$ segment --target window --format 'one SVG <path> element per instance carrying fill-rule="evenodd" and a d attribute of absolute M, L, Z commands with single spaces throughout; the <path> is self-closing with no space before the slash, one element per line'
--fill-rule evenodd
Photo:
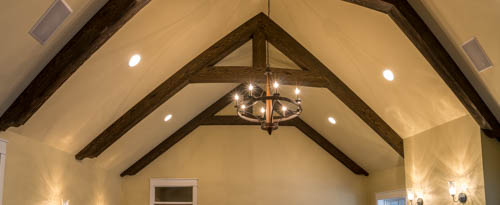
<path fill-rule="evenodd" d="M 3 188 L 4 174 L 6 162 L 7 141 L 6 140 L 0 139 L 0 205 L 2 205 Z"/>
<path fill-rule="evenodd" d="M 406 205 L 406 191 L 404 190 L 395 190 L 397 191 L 393 191 L 376 193 L 377 205 Z"/>
<path fill-rule="evenodd" d="M 171 205 L 197 205 L 197 179 L 151 179 L 150 184 L 150 205 L 162 205 L 166 204 Z"/>
<path fill-rule="evenodd" d="M 390 199 L 378 200 L 378 205 L 405 205 L 406 203 L 406 202 L 405 198 L 397 198 L 393 199 Z"/>

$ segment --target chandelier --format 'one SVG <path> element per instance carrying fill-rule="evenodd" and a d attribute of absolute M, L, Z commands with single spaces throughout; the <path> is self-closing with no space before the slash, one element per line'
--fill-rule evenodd
<path fill-rule="evenodd" d="M 266 79 L 265 92 L 255 87 L 251 84 L 249 84 L 248 89 L 249 91 L 247 96 L 239 96 L 237 93 L 234 97 L 235 101 L 235 106 L 238 116 L 245 120 L 252 122 L 260 123 L 262 129 L 267 131 L 271 135 L 272 131 L 278 129 L 279 123 L 281 122 L 290 120 L 299 116 L 302 111 L 300 95 L 300 90 L 296 87 L 295 92 L 296 98 L 293 100 L 289 98 L 281 96 L 278 89 L 280 84 L 275 80 L 271 89 L 272 75 L 268 66 L 265 73 Z M 258 89 L 261 91 L 259 95 L 254 95 L 254 91 Z M 255 108 L 259 108 L 258 112 L 254 112 Z"/>
<path fill-rule="evenodd" d="M 272 131 L 278 129 L 279 123 L 293 119 L 299 116 L 302 111 L 300 95 L 300 91 L 297 87 L 295 90 L 295 100 L 281 96 L 278 89 L 279 85 L 278 81 L 272 79 L 272 74 L 270 69 L 269 56 L 269 46 L 266 40 L 266 67 L 264 75 L 266 76 L 265 92 L 258 87 L 254 87 L 251 83 L 248 87 L 248 96 L 244 96 L 240 97 L 237 93 L 234 97 L 237 114 L 241 119 L 256 123 L 260 123 L 262 129 L 267 131 L 270 136 Z M 268 15 L 270 18 L 270 0 L 268 0 Z M 258 108 L 260 110 L 256 112 L 254 108 Z M 272 86 L 271 88 L 271 82 L 274 82 Z"/>

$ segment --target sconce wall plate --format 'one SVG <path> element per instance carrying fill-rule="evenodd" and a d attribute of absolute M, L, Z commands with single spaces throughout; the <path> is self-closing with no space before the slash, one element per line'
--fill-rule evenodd
<path fill-rule="evenodd" d="M 458 201 L 463 204 L 465 204 L 467 200 L 467 195 L 464 193 L 460 193 L 458 197 Z"/>
<path fill-rule="evenodd" d="M 417 205 L 423 205 L 424 203 L 422 198 L 418 198 L 417 201 Z"/>

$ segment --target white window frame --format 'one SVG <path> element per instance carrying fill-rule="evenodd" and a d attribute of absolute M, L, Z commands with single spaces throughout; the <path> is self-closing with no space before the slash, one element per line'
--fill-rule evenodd
<path fill-rule="evenodd" d="M 197 205 L 197 189 L 198 179 L 187 179 L 165 178 L 151 178 L 150 181 L 150 205 L 161 204 L 180 204 Z M 192 187 L 193 189 L 193 197 L 192 202 L 155 202 L 155 188 L 158 187 Z"/>
<path fill-rule="evenodd" d="M 376 193 L 376 204 L 379 204 L 380 201 L 394 199 L 405 199 L 405 205 L 406 203 L 406 190 L 396 190 L 392 191 L 382 192 Z"/>
<path fill-rule="evenodd" d="M 5 171 L 6 159 L 7 149 L 7 145 L 8 141 L 3 139 L 0 139 L 0 205 L 2 205 L 3 191 L 4 179 Z"/>

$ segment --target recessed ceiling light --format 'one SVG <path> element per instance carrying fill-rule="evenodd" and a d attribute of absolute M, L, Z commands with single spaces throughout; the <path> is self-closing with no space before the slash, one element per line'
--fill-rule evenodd
<path fill-rule="evenodd" d="M 130 59 L 128 64 L 130 67 L 134 67 L 139 64 L 139 63 L 141 60 L 141 56 L 137 54 L 133 55 Z"/>
<path fill-rule="evenodd" d="M 171 113 L 170 115 L 169 113 L 164 119 L 165 122 L 169 121 L 172 117 Z"/>
<path fill-rule="evenodd" d="M 329 117 L 328 120 L 331 124 L 336 124 L 336 122 L 335 118 L 331 117 Z"/>
<path fill-rule="evenodd" d="M 383 75 L 385 79 L 389 81 L 393 81 L 394 79 L 394 75 L 392 71 L 388 69 L 387 69 L 383 71 Z"/>

